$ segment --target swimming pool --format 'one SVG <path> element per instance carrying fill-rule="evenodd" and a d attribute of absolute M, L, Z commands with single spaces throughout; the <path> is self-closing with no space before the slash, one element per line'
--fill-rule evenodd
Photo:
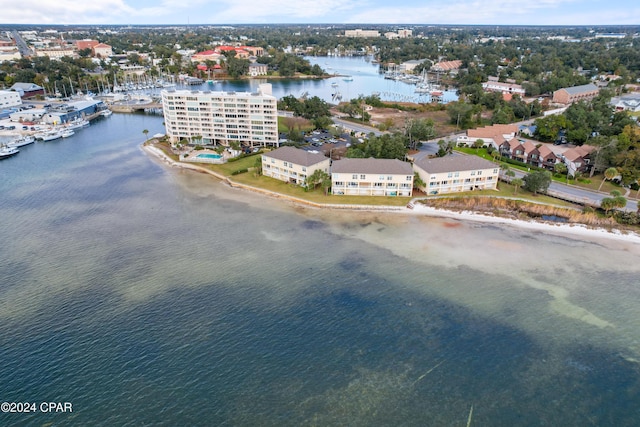
<path fill-rule="evenodd" d="M 216 160 L 222 159 L 222 155 L 209 153 L 201 153 L 196 156 L 196 158 L 203 159 L 218 159 Z"/>

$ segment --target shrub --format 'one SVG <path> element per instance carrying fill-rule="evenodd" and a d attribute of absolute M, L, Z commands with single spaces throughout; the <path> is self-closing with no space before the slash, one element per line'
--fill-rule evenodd
<path fill-rule="evenodd" d="M 242 168 L 244 169 L 240 169 L 232 172 L 232 175 L 237 175 L 248 172 L 248 168 Z"/>

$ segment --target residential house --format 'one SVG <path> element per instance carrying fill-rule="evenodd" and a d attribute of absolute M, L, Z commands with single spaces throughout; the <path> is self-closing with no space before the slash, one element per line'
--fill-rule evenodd
<path fill-rule="evenodd" d="M 443 157 L 433 158 L 423 157 L 414 163 L 413 168 L 425 184 L 423 191 L 429 194 L 438 194 L 487 189 L 496 189 L 499 175 L 499 166 L 492 162 L 476 156 L 466 155 L 451 155 Z"/>
<path fill-rule="evenodd" d="M 412 196 L 414 172 L 410 164 L 396 159 L 352 158 L 347 158 L 334 161 L 331 168 L 332 194 L 337 195 L 387 196 L 403 196 L 408 197 Z"/>
<path fill-rule="evenodd" d="M 466 130 L 466 135 L 459 136 L 456 142 L 460 146 L 472 146 L 479 140 L 483 141 L 483 146 L 487 146 L 491 145 L 495 149 L 499 149 L 502 144 L 506 141 L 508 141 L 515 137 L 518 131 L 518 126 L 509 124 L 497 124 L 495 125 Z"/>
<path fill-rule="evenodd" d="M 621 111 L 640 112 L 640 94 L 636 93 L 612 98 L 610 104 L 614 107 L 616 111 Z"/>
<path fill-rule="evenodd" d="M 543 168 L 553 171 L 555 168 L 556 162 L 557 164 L 559 160 L 556 154 L 550 149 L 548 145 L 543 144 L 538 148 L 539 154 L 539 161 L 537 166 Z"/>
<path fill-rule="evenodd" d="M 329 174 L 331 160 L 327 157 L 320 153 L 314 153 L 288 146 L 284 146 L 262 155 L 262 171 L 263 175 L 287 182 L 293 183 L 299 185 L 305 185 L 307 177 L 311 175 L 317 170 L 321 170 Z"/>
<path fill-rule="evenodd" d="M 558 89 L 554 92 L 552 100 L 554 103 L 565 104 L 570 104 L 582 100 L 589 100 L 595 98 L 599 92 L 599 88 L 591 82 L 589 84 Z"/>
<path fill-rule="evenodd" d="M 577 172 L 583 173 L 589 171 L 591 166 L 591 153 L 595 151 L 595 147 L 584 145 L 582 146 L 577 146 L 564 151 L 561 155 L 562 160 L 567 167 L 567 174 L 570 175 L 575 176 Z"/>

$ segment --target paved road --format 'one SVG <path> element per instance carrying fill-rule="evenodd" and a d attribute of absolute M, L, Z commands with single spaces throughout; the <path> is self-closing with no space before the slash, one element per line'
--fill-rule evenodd
<path fill-rule="evenodd" d="M 363 124 L 359 124 L 351 121 L 343 120 L 334 116 L 333 118 L 334 123 L 348 129 L 352 130 L 356 132 L 362 132 L 366 134 L 373 133 L 377 136 L 384 134 L 376 128 Z"/>
<path fill-rule="evenodd" d="M 24 57 L 32 56 L 33 52 L 28 47 L 26 43 L 19 34 L 17 30 L 12 32 L 12 36 L 16 42 L 19 52 L 23 58 Z"/>
<path fill-rule="evenodd" d="M 603 192 L 600 192 L 562 183 L 556 181 L 552 181 L 549 187 L 549 192 L 555 196 L 569 200 L 574 200 L 583 203 L 593 205 L 599 205 L 603 198 L 611 197 L 611 195 Z M 638 208 L 638 201 L 629 199 L 630 193 L 627 196 L 627 204 L 624 210 L 636 212 Z M 527 173 L 512 169 L 515 173 L 516 177 L 523 178 Z"/>

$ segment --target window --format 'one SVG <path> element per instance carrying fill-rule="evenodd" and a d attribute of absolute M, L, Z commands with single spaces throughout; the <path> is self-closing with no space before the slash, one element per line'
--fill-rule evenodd
<path fill-rule="evenodd" d="M 482 171 L 478 171 L 477 175 L 478 173 L 478 175 L 482 175 Z"/>
<path fill-rule="evenodd" d="M 352 177 L 352 179 L 357 179 L 357 174 L 353 174 Z"/>
<path fill-rule="evenodd" d="M 393 177 L 391 176 L 387 176 L 387 181 L 391 181 Z"/>
<path fill-rule="evenodd" d="M 453 175 L 452 171 L 451 173 L 450 171 L 447 175 L 448 178 L 451 178 Z"/>
<path fill-rule="evenodd" d="M 406 175 L 406 180 L 409 181 L 411 181 L 413 178 L 413 176 L 409 175 L 407 177 Z"/>
<path fill-rule="evenodd" d="M 459 177 L 460 172 L 459 174 L 459 172 L 455 172 L 454 176 L 457 177 Z"/>
<path fill-rule="evenodd" d="M 366 179 L 366 175 L 362 174 L 360 176 L 361 181 L 362 180 Z"/>

